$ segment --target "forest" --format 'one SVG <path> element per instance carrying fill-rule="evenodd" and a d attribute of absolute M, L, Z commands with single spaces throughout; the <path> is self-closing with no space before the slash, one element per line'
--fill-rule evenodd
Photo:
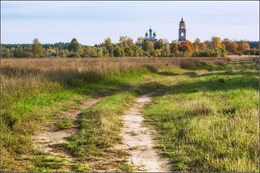
<path fill-rule="evenodd" d="M 187 39 L 179 44 L 176 39 L 170 43 L 166 42 L 161 38 L 153 44 L 151 41 L 146 40 L 142 37 L 139 37 L 135 43 L 132 38 L 125 36 L 120 36 L 119 43 L 113 43 L 110 38 L 105 39 L 103 43 L 92 46 L 87 46 L 79 43 L 75 37 L 70 42 L 66 43 L 61 42 L 53 44 L 41 44 L 39 40 L 36 37 L 31 44 L 1 44 L 1 58 L 31 58 L 50 57 L 73 58 L 71 57 L 79 58 L 98 57 L 96 58 L 109 57 L 225 57 L 228 55 L 259 55 L 259 50 L 260 44 L 256 41 L 246 41 L 242 40 L 238 41 L 233 41 L 227 38 L 222 40 L 218 37 L 213 37 L 209 40 L 203 42 L 197 37 L 193 43 Z"/>

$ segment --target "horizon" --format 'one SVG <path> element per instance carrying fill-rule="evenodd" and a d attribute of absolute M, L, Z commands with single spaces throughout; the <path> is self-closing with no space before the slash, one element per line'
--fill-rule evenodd
<path fill-rule="evenodd" d="M 156 2 L 118 1 L 101 2 L 85 1 L 69 2 L 65 1 L 61 2 L 44 2 L 40 1 L 36 2 L 26 1 L 13 2 L 1 1 L 1 44 L 31 44 L 34 38 L 38 38 L 41 44 L 52 44 L 60 42 L 67 43 L 76 38 L 80 44 L 92 46 L 103 43 L 106 38 L 110 37 L 113 43 L 118 43 L 120 36 L 127 36 L 136 41 L 138 37 L 143 37 L 150 27 L 157 33 L 157 38 L 170 41 L 178 40 L 178 35 L 179 23 L 182 17 L 186 23 L 187 39 L 193 42 L 196 38 L 200 38 L 201 42 L 209 40 L 214 36 L 219 37 L 222 39 L 227 38 L 234 40 L 259 41 L 259 1 L 219 2 L 182 2 L 170 1 Z"/>

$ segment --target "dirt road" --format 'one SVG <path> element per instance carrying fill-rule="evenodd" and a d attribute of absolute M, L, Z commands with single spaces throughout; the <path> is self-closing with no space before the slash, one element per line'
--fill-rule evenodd
<path fill-rule="evenodd" d="M 152 135 L 153 131 L 147 127 L 143 125 L 144 118 L 140 112 L 144 107 L 147 104 L 151 102 L 154 93 L 148 93 L 138 98 L 136 102 L 130 110 L 122 117 L 124 124 L 121 134 L 119 135 L 123 137 L 123 144 L 117 145 L 115 149 L 123 149 L 128 150 L 130 155 L 129 160 L 129 164 L 133 165 L 137 169 L 141 171 L 156 172 L 169 172 L 171 171 L 169 162 L 166 158 L 162 158 L 159 153 L 159 150 L 154 148 L 155 142 Z"/>

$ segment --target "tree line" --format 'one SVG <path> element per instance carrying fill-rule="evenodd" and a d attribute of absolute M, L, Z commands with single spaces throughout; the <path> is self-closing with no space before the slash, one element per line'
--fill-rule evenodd
<path fill-rule="evenodd" d="M 162 39 L 160 39 L 153 44 L 151 41 L 146 40 L 142 37 L 138 37 L 137 41 L 134 43 L 133 39 L 127 36 L 120 36 L 119 43 L 112 43 L 110 38 L 105 39 L 103 43 L 93 46 L 85 46 L 79 43 L 76 38 L 73 38 L 70 43 L 61 43 L 61 42 L 53 44 L 41 44 L 37 38 L 33 40 L 33 44 L 5 44 L 1 45 L 1 57 L 5 58 L 42 57 L 75 57 L 79 58 L 96 57 L 100 58 L 105 57 L 126 57 L 124 56 L 133 57 L 202 57 L 225 57 L 228 55 L 240 55 L 244 54 L 249 55 L 259 55 L 259 50 L 260 46 L 259 42 L 248 42 L 243 40 L 237 41 L 233 41 L 227 38 L 222 40 L 218 37 L 213 37 L 209 40 L 203 42 L 202 43 L 198 37 L 193 43 L 188 40 L 181 42 L 179 45 L 176 39 L 170 43 L 166 42 Z"/>

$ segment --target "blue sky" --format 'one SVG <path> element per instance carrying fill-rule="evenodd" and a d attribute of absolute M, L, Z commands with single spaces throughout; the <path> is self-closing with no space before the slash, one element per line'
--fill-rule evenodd
<path fill-rule="evenodd" d="M 85 45 L 92 45 L 104 42 L 105 38 L 110 37 L 113 43 L 117 43 L 120 36 L 126 35 L 132 38 L 136 41 L 137 37 L 144 36 L 145 32 L 151 27 L 157 34 L 157 38 L 161 38 L 166 39 L 170 42 L 178 38 L 178 28 L 180 19 L 183 17 L 186 23 L 187 35 L 187 39 L 193 42 L 196 38 L 200 38 L 201 41 L 210 40 L 212 36 L 217 36 L 222 39 L 227 38 L 234 40 L 248 40 L 259 41 L 259 1 L 232 1 L 228 2 L 220 1 L 192 1 L 188 2 L 168 1 L 160 2 L 150 1 L 143 1 L 139 2 L 133 1 L 96 1 L 73 1 L 19 1 L 1 1 L 1 43 L 31 43 L 35 37 L 42 43 L 70 42 L 75 37 L 81 43 Z"/>

